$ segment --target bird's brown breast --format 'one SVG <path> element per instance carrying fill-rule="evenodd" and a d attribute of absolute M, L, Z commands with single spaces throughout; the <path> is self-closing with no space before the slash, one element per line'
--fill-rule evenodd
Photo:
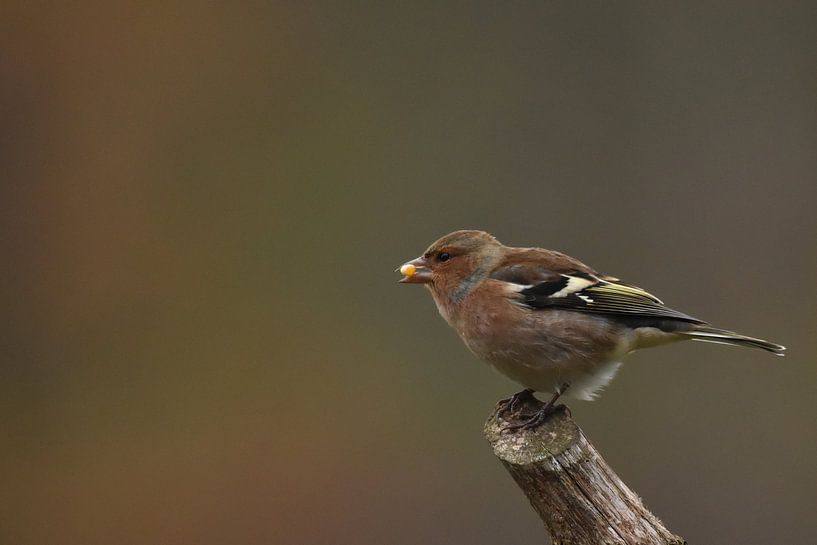
<path fill-rule="evenodd" d="M 515 359 L 524 364 L 535 365 L 547 362 L 556 365 L 570 365 L 582 362 L 590 364 L 607 359 L 608 355 L 620 349 L 621 327 L 609 319 L 582 313 L 559 310 L 533 310 L 523 306 L 505 282 L 486 280 L 473 290 L 471 294 L 457 305 L 447 305 L 448 321 L 475 354 L 487 360 Z"/>

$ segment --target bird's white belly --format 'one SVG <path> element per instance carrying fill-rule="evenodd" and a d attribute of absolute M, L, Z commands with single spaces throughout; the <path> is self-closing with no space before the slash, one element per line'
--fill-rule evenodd
<path fill-rule="evenodd" d="M 505 376 L 527 388 L 540 392 L 554 393 L 561 385 L 573 378 L 568 368 L 547 363 L 536 365 L 522 363 L 516 358 L 508 358 L 493 354 L 485 359 L 490 366 Z"/>
<path fill-rule="evenodd" d="M 543 362 L 537 365 L 525 364 L 513 359 L 498 359 L 492 358 L 487 360 L 492 367 L 505 376 L 527 388 L 544 393 L 554 393 L 565 384 L 570 385 L 564 395 L 576 399 L 590 400 L 613 379 L 621 364 L 620 360 L 614 359 L 590 366 L 585 362 L 553 364 Z"/>

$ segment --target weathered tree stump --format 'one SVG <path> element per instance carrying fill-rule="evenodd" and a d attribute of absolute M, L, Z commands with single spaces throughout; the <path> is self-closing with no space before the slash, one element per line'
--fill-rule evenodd
<path fill-rule="evenodd" d="M 644 505 L 639 497 L 625 485 L 596 450 L 565 410 L 552 414 L 539 428 L 502 431 L 509 425 L 515 424 L 538 408 L 537 401 L 531 400 L 524 403 L 515 415 L 502 413 L 500 403 L 485 424 L 484 434 L 491 444 L 496 455 L 528 498 L 545 525 L 554 545 L 683 545 L 685 540 L 669 531 Z"/>

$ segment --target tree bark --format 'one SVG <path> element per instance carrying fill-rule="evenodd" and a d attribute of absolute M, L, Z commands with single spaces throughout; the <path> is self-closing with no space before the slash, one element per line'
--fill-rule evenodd
<path fill-rule="evenodd" d="M 669 531 L 644 505 L 639 497 L 627 487 L 600 455 L 564 409 L 554 413 L 541 425 L 533 429 L 503 430 L 509 425 L 518 423 L 541 406 L 541 401 L 527 400 L 513 415 L 502 412 L 500 403 L 485 424 L 484 434 L 491 444 L 496 455 L 528 498 L 545 525 L 554 545 L 683 545 L 685 540 Z"/>

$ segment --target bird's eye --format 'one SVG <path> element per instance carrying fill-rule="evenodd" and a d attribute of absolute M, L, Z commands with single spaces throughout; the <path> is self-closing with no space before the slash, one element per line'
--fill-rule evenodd
<path fill-rule="evenodd" d="M 448 261 L 450 258 L 451 257 L 449 253 L 445 252 L 441 252 L 438 256 L 438 260 L 442 262 Z"/>

